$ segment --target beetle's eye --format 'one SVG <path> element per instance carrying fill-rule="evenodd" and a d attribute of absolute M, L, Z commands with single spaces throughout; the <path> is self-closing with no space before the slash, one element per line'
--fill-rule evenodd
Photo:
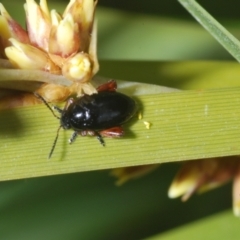
<path fill-rule="evenodd" d="M 70 129 L 71 127 L 71 125 L 70 120 L 71 120 L 67 115 L 63 113 L 61 117 L 61 125 L 63 129 Z"/>

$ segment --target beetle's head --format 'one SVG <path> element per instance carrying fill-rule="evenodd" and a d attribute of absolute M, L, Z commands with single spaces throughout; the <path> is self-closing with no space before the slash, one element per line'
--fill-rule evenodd
<path fill-rule="evenodd" d="M 71 125 L 70 120 L 71 120 L 66 111 L 63 110 L 62 115 L 61 113 L 60 123 L 62 128 L 66 130 L 66 129 L 70 129 L 71 127 Z"/>

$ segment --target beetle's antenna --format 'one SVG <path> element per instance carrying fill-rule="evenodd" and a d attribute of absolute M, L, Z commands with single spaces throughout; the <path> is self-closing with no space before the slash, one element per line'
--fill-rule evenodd
<path fill-rule="evenodd" d="M 42 101 L 52 113 L 54 117 L 55 116 L 58 120 L 59 119 L 61 118 L 55 114 L 55 113 L 45 99 L 40 95 L 36 92 L 34 92 L 34 95 Z M 54 110 L 55 108 L 59 113 L 60 111 L 59 112 L 60 109 L 56 106 L 54 106 Z"/>
<path fill-rule="evenodd" d="M 50 159 L 52 155 L 56 145 L 58 138 L 59 134 L 59 130 L 63 127 L 60 125 L 57 131 L 57 133 L 54 141 L 50 152 L 48 158 L 49 159 Z"/>

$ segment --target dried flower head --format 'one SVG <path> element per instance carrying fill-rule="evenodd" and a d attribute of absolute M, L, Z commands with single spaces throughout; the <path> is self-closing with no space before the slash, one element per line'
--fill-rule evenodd
<path fill-rule="evenodd" d="M 188 200 L 195 192 L 200 193 L 207 191 L 220 186 L 225 183 L 233 179 L 233 210 L 235 215 L 239 217 L 240 215 L 240 168 L 239 157 L 226 157 L 224 158 L 218 158 L 199 160 L 186 162 L 179 171 L 173 181 L 169 189 L 168 194 L 170 198 L 174 198 L 182 196 L 182 201 Z"/>
<path fill-rule="evenodd" d="M 51 82 L 52 78 L 41 80 L 48 83 L 39 87 L 39 84 L 35 90 L 39 91 L 47 101 L 52 101 L 56 102 L 64 100 L 71 94 L 75 94 L 80 95 L 86 89 L 91 93 L 97 91 L 91 85 L 90 80 L 95 75 L 99 68 L 96 50 L 96 24 L 94 24 L 94 17 L 97 1 L 91 0 L 71 0 L 62 15 L 55 10 L 49 11 L 46 0 L 40 0 L 39 5 L 33 0 L 26 0 L 24 7 L 26 14 L 26 22 L 27 30 L 23 29 L 9 14 L 2 4 L 0 4 L 0 58 L 9 60 L 13 68 L 31 71 L 41 71 L 65 77 L 69 86 L 63 86 L 57 81 Z M 18 73 L 15 80 L 22 79 Z M 12 68 L 8 70 L 14 72 Z"/>
<path fill-rule="evenodd" d="M 150 165 L 136 166 L 130 167 L 118 168 L 114 169 L 111 171 L 111 175 L 117 178 L 117 180 L 116 185 L 120 186 L 121 185 L 127 182 L 127 181 L 141 177 L 146 174 L 156 169 L 159 165 L 160 164 L 152 164 Z"/>
<path fill-rule="evenodd" d="M 182 201 L 186 201 L 195 193 L 202 193 L 213 189 L 221 186 L 233 179 L 233 211 L 236 217 L 240 217 L 240 169 L 239 156 L 233 156 L 231 157 L 215 158 L 199 160 L 188 161 L 184 163 L 178 172 L 170 186 L 168 193 L 169 198 L 176 198 L 182 196 Z M 140 177 L 156 169 L 160 165 L 158 164 L 148 165 L 129 167 L 113 169 L 110 174 L 117 178 L 116 185 L 121 185 L 126 182 L 133 179 Z"/>

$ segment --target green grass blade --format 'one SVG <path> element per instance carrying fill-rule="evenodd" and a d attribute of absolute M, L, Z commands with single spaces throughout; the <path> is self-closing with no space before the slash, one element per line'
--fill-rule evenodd
<path fill-rule="evenodd" d="M 51 160 L 47 160 L 59 123 L 51 114 L 44 105 L 2 111 L 0 120 L 1 132 L 1 157 L 0 180 L 14 179 L 85 171 L 123 167 L 145 164 L 180 161 L 187 160 L 240 154 L 239 144 L 240 140 L 240 87 L 228 88 L 204 90 L 197 90 L 136 96 L 138 102 L 143 115 L 143 120 L 133 119 L 132 123 L 126 125 L 126 136 L 119 139 L 106 139 L 106 147 L 102 147 L 94 137 L 79 137 L 74 144 L 70 145 L 66 142 L 71 135 L 71 131 L 61 131 L 58 143 Z M 149 121 L 152 125 L 150 129 L 145 128 L 142 120 Z"/>
<path fill-rule="evenodd" d="M 178 0 L 195 19 L 225 48 L 239 63 L 240 61 L 240 45 L 239 41 L 220 24 L 204 9 L 195 1 L 193 0 Z"/>

